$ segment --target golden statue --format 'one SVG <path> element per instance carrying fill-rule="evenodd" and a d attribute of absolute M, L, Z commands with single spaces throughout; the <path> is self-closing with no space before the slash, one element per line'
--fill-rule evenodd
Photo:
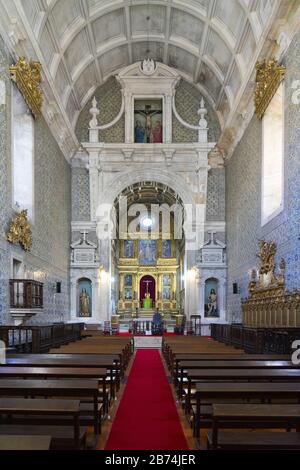
<path fill-rule="evenodd" d="M 259 271 L 260 277 L 259 281 L 261 286 L 265 286 L 265 276 L 268 276 L 268 284 L 271 285 L 276 281 L 275 272 L 275 256 L 277 251 L 277 247 L 275 242 L 269 243 L 263 240 L 260 240 L 259 245 L 260 250 L 257 256 L 261 261 L 261 265 Z"/>
<path fill-rule="evenodd" d="M 40 117 L 43 101 L 43 93 L 41 89 L 42 75 L 42 67 L 40 63 L 36 61 L 27 62 L 25 58 L 21 57 L 16 64 L 10 67 L 10 74 L 12 81 L 14 81 L 22 94 L 25 100 L 32 112 L 35 118 Z"/>
<path fill-rule="evenodd" d="M 25 251 L 30 251 L 32 247 L 32 234 L 31 227 L 28 221 L 28 210 L 24 210 L 15 217 L 11 223 L 11 226 L 6 236 L 8 242 L 15 244 L 19 243 L 23 247 Z"/>
<path fill-rule="evenodd" d="M 90 315 L 90 298 L 86 290 L 87 289 L 83 289 L 80 295 L 80 316 L 85 317 L 89 317 Z"/>

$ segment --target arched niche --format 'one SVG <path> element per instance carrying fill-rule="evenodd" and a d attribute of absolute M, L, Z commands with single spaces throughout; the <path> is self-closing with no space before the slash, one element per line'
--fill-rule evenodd
<path fill-rule="evenodd" d="M 209 277 L 211 278 L 206 279 L 205 283 L 204 298 L 204 317 L 208 319 L 213 318 L 220 318 L 220 295 L 219 280 L 213 277 Z"/>
<path fill-rule="evenodd" d="M 88 318 L 92 317 L 92 307 L 93 309 L 92 300 L 93 294 L 92 281 L 88 278 L 83 277 L 77 280 L 77 316 L 81 318 Z"/>

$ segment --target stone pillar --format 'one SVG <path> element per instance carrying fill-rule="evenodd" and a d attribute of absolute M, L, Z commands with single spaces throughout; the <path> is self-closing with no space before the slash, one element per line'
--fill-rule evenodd
<path fill-rule="evenodd" d="M 70 304 L 71 316 L 71 320 L 76 321 L 77 319 L 77 283 L 75 278 L 72 278 L 70 284 Z"/>
<path fill-rule="evenodd" d="M 226 278 L 221 278 L 220 281 L 220 298 L 219 303 L 220 307 L 220 319 L 225 320 L 226 316 Z"/>
<path fill-rule="evenodd" d="M 167 144 L 173 143 L 172 142 L 172 99 L 173 99 L 172 95 L 166 95 L 165 98 L 164 115 L 164 128 L 165 130 L 163 138 L 163 142 Z"/>
<path fill-rule="evenodd" d="M 205 280 L 201 277 L 199 277 L 198 287 L 199 301 L 199 307 L 198 312 L 202 319 L 204 318 L 205 310 Z"/>
<path fill-rule="evenodd" d="M 99 202 L 98 198 L 99 196 L 99 156 L 98 151 L 89 153 L 89 164 L 88 168 L 89 168 L 90 191 L 90 202 L 91 220 L 94 221 L 96 220 L 96 215 L 97 209 Z"/>
<path fill-rule="evenodd" d="M 125 116 L 125 143 L 132 143 L 134 142 L 133 129 L 134 128 L 133 123 L 133 108 L 134 106 L 132 94 L 124 91 Z"/>
<path fill-rule="evenodd" d="M 185 270 L 185 313 L 188 320 L 191 315 L 195 314 L 197 309 L 197 296 L 196 292 L 197 290 L 196 279 L 197 275 L 196 262 L 196 251 L 186 251 Z"/>

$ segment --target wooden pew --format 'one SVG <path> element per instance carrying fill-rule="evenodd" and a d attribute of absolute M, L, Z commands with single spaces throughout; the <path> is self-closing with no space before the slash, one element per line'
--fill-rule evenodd
<path fill-rule="evenodd" d="M 231 360 L 223 361 L 225 360 L 213 361 L 208 361 L 181 361 L 180 364 L 176 382 L 178 385 L 178 393 L 179 397 L 182 397 L 182 392 L 185 379 L 188 382 L 187 374 L 187 370 L 195 370 L 200 371 L 205 370 L 224 369 L 222 370 L 231 369 L 298 369 L 291 361 L 257 361 L 247 360 L 239 361 Z M 299 372 L 300 372 L 300 368 L 298 368 Z"/>
<path fill-rule="evenodd" d="M 109 406 L 108 394 L 106 388 L 107 369 L 91 368 L 86 369 L 82 368 L 58 367 L 59 368 L 41 367 L 10 367 L 2 366 L 0 369 L 0 385 L 2 378 L 18 378 L 16 377 L 27 379 L 43 379 L 47 380 L 52 379 L 97 379 L 101 385 L 103 405 L 104 412 L 108 412 Z M 103 407 L 99 407 L 99 413 L 101 413 Z M 101 418 L 98 422 L 101 423 Z"/>
<path fill-rule="evenodd" d="M 73 432 L 74 446 L 76 449 L 80 449 L 80 404 L 79 400 L 60 400 L 32 399 L 0 398 L 0 415 L 7 415 L 11 417 L 18 415 L 26 415 L 30 424 L 30 417 L 43 415 L 48 416 L 71 417 L 73 421 Z M 48 432 L 51 437 L 51 427 Z M 10 418 L 7 423 L 11 423 Z M 2 424 L 3 419 L 2 417 L 1 424 Z"/>
<path fill-rule="evenodd" d="M 212 407 L 212 431 L 207 434 L 207 450 L 276 450 L 280 449 L 289 450 L 300 450 L 300 405 L 267 405 L 247 404 L 243 405 L 229 404 L 214 404 Z M 219 428 L 232 428 L 236 422 L 242 420 L 244 427 L 253 428 L 266 422 L 268 427 L 289 429 L 296 428 L 298 432 L 255 433 L 219 432 Z"/>
<path fill-rule="evenodd" d="M 37 435 L 33 436 L 15 435 L 0 435 L 0 451 L 41 451 L 50 450 L 51 442 L 51 436 L 45 436 Z"/>
<path fill-rule="evenodd" d="M 196 383 L 196 410 L 194 431 L 194 435 L 198 438 L 200 434 L 201 416 L 201 402 L 211 400 L 211 404 L 216 400 L 226 400 L 230 399 L 234 404 L 234 400 L 247 399 L 257 399 L 261 401 L 276 399 L 287 400 L 293 399 L 298 403 L 300 391 L 300 383 L 289 382 L 287 383 L 276 383 L 268 382 L 258 383 L 254 382 L 248 383 L 223 383 L 213 382 L 211 383 Z"/>
<path fill-rule="evenodd" d="M 71 398 L 75 397 L 81 400 L 86 399 L 88 396 L 93 403 L 94 427 L 95 436 L 99 431 L 99 424 L 101 419 L 98 402 L 99 396 L 99 390 L 98 381 L 93 379 L 83 380 L 74 379 L 64 380 L 29 380 L 3 379 L 0 382 L 0 396 L 5 397 L 58 397 Z"/>
<path fill-rule="evenodd" d="M 209 369 L 191 369 L 187 371 L 188 384 L 186 400 L 186 409 L 189 413 L 191 402 L 191 394 L 192 384 L 194 385 L 198 382 L 204 383 L 209 382 L 217 382 L 221 381 L 225 382 L 232 381 L 232 387 L 234 388 L 236 382 L 248 381 L 249 382 L 261 381 L 270 382 L 268 381 L 277 382 L 300 382 L 300 368 L 296 369 L 275 369 L 266 367 L 258 369 L 254 368 L 235 369 L 227 368 L 209 370 Z"/>
<path fill-rule="evenodd" d="M 115 385 L 118 391 L 120 384 L 120 378 L 121 372 L 119 355 L 97 354 L 93 355 L 69 354 L 34 354 L 12 355 L 7 356 L 5 365 L 13 367 L 21 366 L 44 367 L 65 367 L 96 368 L 96 367 L 109 369 L 112 397 L 115 398 Z M 4 365 L 0 364 L 0 368 Z"/>

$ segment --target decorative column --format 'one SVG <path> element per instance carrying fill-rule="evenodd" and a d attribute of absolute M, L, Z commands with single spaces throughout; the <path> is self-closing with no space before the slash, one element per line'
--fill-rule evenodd
<path fill-rule="evenodd" d="M 78 320 L 77 319 L 77 283 L 75 278 L 71 278 L 70 285 L 70 299 L 71 319 L 74 321 Z"/>
<path fill-rule="evenodd" d="M 91 220 L 94 221 L 96 220 L 96 214 L 99 201 L 99 153 L 98 151 L 91 151 L 89 154 L 89 163 L 88 167 L 89 171 L 90 191 L 90 200 Z"/>
<path fill-rule="evenodd" d="M 97 118 L 100 113 L 100 112 L 97 106 L 97 101 L 95 97 L 94 96 L 92 103 L 92 107 L 89 112 L 92 116 L 92 118 L 90 122 L 89 123 L 89 142 L 94 143 L 98 143 L 99 141 L 98 118 L 97 120 Z"/>
<path fill-rule="evenodd" d="M 133 135 L 133 109 L 134 105 L 133 100 L 132 93 L 128 92 L 124 92 L 125 115 L 125 143 L 129 143 L 129 144 L 134 142 Z"/>
<path fill-rule="evenodd" d="M 163 138 L 164 143 L 169 144 L 173 143 L 172 142 L 172 104 L 173 96 L 169 94 L 165 96 L 165 105 L 164 112 L 165 116 L 164 121 L 164 128 L 165 130 Z"/>

